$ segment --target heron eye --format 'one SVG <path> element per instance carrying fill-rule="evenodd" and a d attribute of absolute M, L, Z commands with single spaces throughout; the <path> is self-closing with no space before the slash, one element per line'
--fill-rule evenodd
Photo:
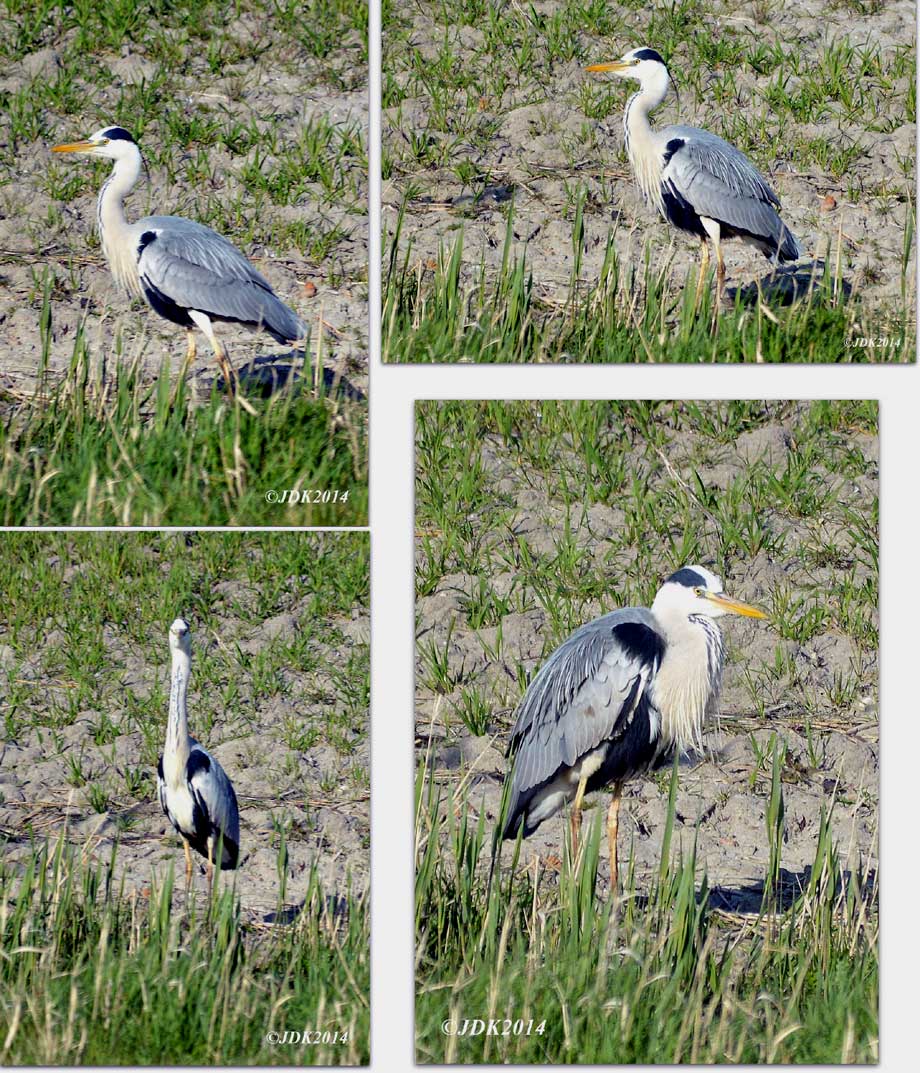
<path fill-rule="evenodd" d="M 695 589 L 694 587 L 694 594 L 698 597 L 702 597 L 703 595 L 704 590 L 700 587 L 696 587 Z"/>

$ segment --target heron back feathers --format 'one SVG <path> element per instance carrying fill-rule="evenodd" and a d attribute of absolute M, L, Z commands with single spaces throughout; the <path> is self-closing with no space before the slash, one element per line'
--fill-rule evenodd
<path fill-rule="evenodd" d="M 163 757 L 158 762 L 158 797 L 164 812 L 173 826 L 197 852 L 207 859 L 209 855 L 208 840 L 213 837 L 216 852 L 217 842 L 222 840 L 222 853 L 219 865 L 223 870 L 236 868 L 239 861 L 239 815 L 237 799 L 231 782 L 218 761 L 197 743 L 193 743 L 186 766 L 184 782 L 176 789 L 169 786 L 164 776 Z"/>
<path fill-rule="evenodd" d="M 741 151 L 710 132 L 683 125 L 671 125 L 655 133 L 663 161 L 661 177 L 662 196 L 668 210 L 665 215 L 677 226 L 701 235 L 705 233 L 698 219 L 704 216 L 719 223 L 725 237 L 739 237 L 759 246 L 767 256 L 776 255 L 781 261 L 797 259 L 801 254 L 797 241 L 778 215 L 779 199 L 761 174 Z"/>
<path fill-rule="evenodd" d="M 279 299 L 268 282 L 230 241 L 209 228 L 181 217 L 154 216 L 142 219 L 131 225 L 136 246 L 138 271 L 142 287 L 154 308 L 168 319 L 190 326 L 187 309 L 199 310 L 215 320 L 234 321 L 265 330 L 279 342 L 290 343 L 306 336 L 306 326 L 289 307 Z"/>
<path fill-rule="evenodd" d="M 544 816 L 531 823 L 527 817 L 531 804 L 550 786 L 552 795 L 562 794 L 557 808 L 567 799 L 566 787 L 555 787 L 556 780 L 587 762 L 593 774 L 607 779 L 615 774 L 611 764 L 618 745 L 626 738 L 635 715 L 645 701 L 645 745 L 657 736 L 660 718 L 648 698 L 648 680 L 663 659 L 665 644 L 653 615 L 645 609 L 632 608 L 612 612 L 577 629 L 545 662 L 522 699 L 508 750 L 514 757 L 511 798 L 503 837 L 514 837 L 523 818 L 527 834 Z M 618 754 L 622 778 L 635 758 L 634 748 Z M 645 767 L 649 759 L 643 756 L 639 764 Z"/>

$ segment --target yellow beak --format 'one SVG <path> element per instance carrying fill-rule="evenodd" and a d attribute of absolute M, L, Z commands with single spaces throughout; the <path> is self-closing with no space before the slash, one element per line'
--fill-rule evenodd
<path fill-rule="evenodd" d="M 60 153 L 89 151 L 96 147 L 95 143 L 88 140 L 85 140 L 73 143 L 67 143 L 56 145 L 51 148 L 51 152 Z"/>
<path fill-rule="evenodd" d="M 726 611 L 746 617 L 761 619 L 768 619 L 767 614 L 760 609 L 722 594 L 707 593 L 706 598 Z"/>
<path fill-rule="evenodd" d="M 596 73 L 607 72 L 620 72 L 629 69 L 633 64 L 628 62 L 618 61 L 590 65 L 584 69 L 588 72 Z"/>

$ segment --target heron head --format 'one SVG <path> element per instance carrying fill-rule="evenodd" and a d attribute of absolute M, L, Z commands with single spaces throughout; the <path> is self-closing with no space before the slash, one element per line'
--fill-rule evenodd
<path fill-rule="evenodd" d="M 189 654 L 191 649 L 190 636 L 191 632 L 189 624 L 183 618 L 176 618 L 170 627 L 169 634 L 170 648 L 173 652 L 179 650 Z"/>
<path fill-rule="evenodd" d="M 660 89 L 663 95 L 671 81 L 670 74 L 663 58 L 655 49 L 642 47 L 627 52 L 621 59 L 615 61 L 590 65 L 584 70 L 594 73 L 609 72 L 619 77 L 633 79 L 639 81 L 643 88 Z"/>
<path fill-rule="evenodd" d="M 65 143 L 53 146 L 51 151 L 55 153 L 77 153 L 117 160 L 130 155 L 139 154 L 140 150 L 130 133 L 121 127 L 111 126 L 97 131 L 84 140 L 71 143 Z"/>
<path fill-rule="evenodd" d="M 659 590 L 652 606 L 653 612 L 678 612 L 687 615 L 701 615 L 711 618 L 717 618 L 727 614 L 732 614 L 761 619 L 767 618 L 766 614 L 758 608 L 735 599 L 724 593 L 721 579 L 701 565 L 690 565 L 682 568 L 668 577 Z"/>

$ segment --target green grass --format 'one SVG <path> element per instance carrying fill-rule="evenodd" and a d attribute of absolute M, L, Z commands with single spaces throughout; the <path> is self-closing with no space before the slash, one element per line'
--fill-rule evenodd
<path fill-rule="evenodd" d="M 321 381 L 312 392 L 304 381 L 292 379 L 269 399 L 253 399 L 250 412 L 216 386 L 203 402 L 190 399 L 187 381 L 171 381 L 168 363 L 153 384 L 145 382 L 137 360 L 92 360 L 83 329 L 77 333 L 68 373 L 56 383 L 46 370 L 53 326 L 50 283 L 44 280 L 40 329 L 44 355 L 34 396 L 6 399 L 0 420 L 0 514 L 3 524 L 164 525 L 189 523 L 192 503 L 196 525 L 363 525 L 367 518 L 367 444 L 364 406 L 329 393 Z M 281 498 L 286 489 L 305 493 L 296 501 Z"/>
<path fill-rule="evenodd" d="M 369 907 L 366 896 L 369 827 L 361 805 L 368 797 L 369 644 L 350 629 L 369 615 L 369 541 L 367 533 L 125 533 L 7 532 L 0 558 L 4 603 L 0 619 L 0 732 L 6 755 L 0 805 L 0 1059 L 6 1064 L 366 1064 L 369 1045 Z M 156 795 L 156 765 L 163 746 L 169 698 L 167 626 L 180 613 L 193 627 L 193 667 L 189 698 L 191 733 L 219 755 L 234 782 L 240 806 L 243 858 L 239 872 L 222 874 L 219 898 L 208 907 L 200 878 L 190 899 L 185 898 L 181 847 L 162 814 Z M 327 807 L 350 814 L 349 862 L 329 873 L 324 842 Z M 303 1046 L 267 1043 L 268 1031 L 348 1030 L 348 1042 Z"/>
<path fill-rule="evenodd" d="M 295 77 L 315 91 L 341 93 L 359 89 L 367 77 L 366 0 L 315 0 L 306 6 L 279 0 L 212 0 L 205 4 L 115 1 L 115 5 L 65 4 L 59 0 L 43 0 L 37 5 L 5 0 L 0 10 L 0 52 L 7 62 L 18 62 L 41 47 L 54 47 L 61 61 L 49 76 L 37 75 L 20 88 L 0 93 L 8 133 L 0 159 L 0 187 L 9 182 L 21 156 L 37 139 L 48 142 L 88 134 L 108 117 L 129 129 L 142 146 L 150 166 L 164 171 L 168 185 L 183 191 L 170 211 L 187 215 L 232 236 L 244 249 L 258 243 L 283 255 L 293 234 L 281 228 L 272 205 L 292 205 L 303 199 L 354 218 L 352 227 L 342 231 L 323 261 L 328 273 L 339 272 L 336 255 L 341 244 L 364 224 L 367 162 L 364 126 L 357 120 L 334 124 L 324 116 L 300 115 L 297 122 L 276 122 L 250 103 L 260 84 L 259 65 L 269 63 L 276 76 Z M 62 175 L 69 173 L 67 200 L 96 190 L 107 166 L 75 168 L 56 161 L 41 170 L 41 189 L 60 198 Z M 125 45 L 150 67 L 143 80 L 121 81 L 111 70 L 105 58 Z M 213 155 L 221 150 L 232 154 L 228 177 L 225 163 L 216 169 Z M 218 83 L 218 93 L 201 93 L 203 81 Z M 323 228 L 319 215 L 310 214 L 314 231 Z"/>
<path fill-rule="evenodd" d="M 844 869 L 832 845 L 829 816 L 823 816 L 814 863 L 797 888 L 783 889 L 778 883 L 782 834 L 782 781 L 773 779 L 766 818 L 772 863 L 764 879 L 761 911 L 744 919 L 715 910 L 708 901 L 708 881 L 694 851 L 670 852 L 678 781 L 673 771 L 659 873 L 649 889 L 638 890 L 634 872 L 627 874 L 618 903 L 597 903 L 594 893 L 601 838 L 600 816 L 592 825 L 573 867 L 568 844 L 557 884 L 541 885 L 520 844 L 506 853 L 491 887 L 478 863 L 489 848 L 484 809 L 476 820 L 463 789 L 444 795 L 420 768 L 416 788 L 416 1054 L 421 1063 L 864 1063 L 878 1061 L 878 877 Z M 497 1018 L 502 1035 L 447 1036 L 442 1025 Z M 514 1021 L 533 1029 L 515 1034 Z"/>
<path fill-rule="evenodd" d="M 857 291 L 847 295 L 837 249 L 828 248 L 811 285 L 806 272 L 801 298 L 787 305 L 761 292 L 745 303 L 739 294 L 730 308 L 712 316 L 714 282 L 711 277 L 699 310 L 693 307 L 696 269 L 692 270 L 681 290 L 672 289 L 669 264 L 654 268 L 650 243 L 645 246 L 643 264 L 622 261 L 610 234 L 598 280 L 588 279 L 581 266 L 584 251 L 583 202 L 579 199 L 572 224 L 573 267 L 567 290 L 547 300 L 529 264 L 527 252 L 517 252 L 513 237 L 513 209 L 509 210 L 501 267 L 493 274 L 482 260 L 477 271 L 467 264 L 462 229 L 450 247 L 443 247 L 433 268 L 415 261 L 410 240 L 402 244 L 403 213 L 392 236 L 384 282 L 382 354 L 385 362 L 765 362 L 824 362 L 907 361 L 913 358 L 907 286 L 913 224 L 908 224 L 901 268 L 903 304 L 899 312 L 884 314 L 865 307 Z"/>
<path fill-rule="evenodd" d="M 877 478 L 877 464 L 855 437 L 877 437 L 878 407 L 874 401 L 750 402 L 597 401 L 531 402 L 420 402 L 416 409 L 418 561 L 417 591 L 421 597 L 437 592 L 445 576 L 467 575 L 470 588 L 462 596 L 456 624 L 477 632 L 537 603 L 549 614 L 551 630 L 544 640 L 547 655 L 600 599 L 615 605 L 648 605 L 666 572 L 691 561 L 710 562 L 722 576 L 742 575 L 760 553 L 796 572 L 793 595 L 778 586 L 771 594 L 773 621 L 794 640 L 804 642 L 819 628 L 842 628 L 871 650 L 878 644 L 878 502 L 855 492 L 854 481 Z M 742 462 L 732 452 L 738 436 L 778 425 L 787 428 L 791 447 L 782 465 L 761 457 Z M 516 497 L 525 491 L 545 502 L 543 523 L 554 536 L 552 550 L 536 550 L 516 531 L 521 510 Z M 605 538 L 600 560 L 585 563 L 587 513 L 596 505 L 622 511 L 622 522 Z M 817 600 L 824 610 L 820 623 L 806 612 Z M 732 468 L 716 485 L 714 478 L 723 464 Z M 424 657 L 437 679 L 437 662 Z M 662 468 L 667 458 L 678 478 Z"/>
<path fill-rule="evenodd" d="M 115 880 L 116 849 L 107 860 L 87 861 L 62 839 L 33 849 L 21 872 L 0 861 L 0 1030 L 4 1065 L 237 1065 L 366 1064 L 369 1059 L 369 907 L 366 900 L 348 896 L 334 913 L 314 873 L 301 911 L 292 924 L 257 927 L 249 923 L 231 884 L 216 890 L 210 905 L 185 904 L 174 892 L 171 869 L 151 891 L 131 895 Z M 343 1042 L 302 1045 L 268 1043 L 268 1033 L 301 1032 L 306 1028 L 338 1033 Z"/>
<path fill-rule="evenodd" d="M 93 717 L 98 745 L 125 733 L 139 733 L 143 745 L 139 759 L 152 770 L 161 747 L 168 700 L 165 678 L 149 681 L 149 699 L 124 688 L 126 661 L 137 659 L 162 669 L 167 660 L 166 629 L 178 613 L 186 616 L 201 639 L 216 636 L 227 642 L 216 649 L 197 644 L 194 671 L 197 727 L 203 732 L 230 719 L 235 730 L 254 732 L 264 703 L 286 697 L 303 707 L 323 705 L 324 721 L 312 730 L 348 756 L 367 733 L 368 646 L 357 647 L 350 655 L 338 622 L 369 603 L 369 543 L 366 533 L 199 533 L 190 535 L 94 533 L 33 533 L 8 533 L 0 561 L 0 582 L 6 595 L 0 633 L 15 662 L 3 675 L 0 696 L 5 741 L 19 741 L 31 731 L 60 732 L 81 717 Z M 269 619 L 301 608 L 296 638 L 266 640 L 255 655 L 240 649 L 238 642 Z M 20 676 L 15 666 L 39 653 L 34 675 Z M 125 808 L 136 802 L 114 783 L 109 788 Z M 75 772 L 79 764 L 73 751 L 61 746 Z M 116 648 L 104 638 L 106 628 L 116 631 Z M 304 730 L 314 722 L 300 717 Z M 140 799 L 151 798 L 149 784 Z"/>

